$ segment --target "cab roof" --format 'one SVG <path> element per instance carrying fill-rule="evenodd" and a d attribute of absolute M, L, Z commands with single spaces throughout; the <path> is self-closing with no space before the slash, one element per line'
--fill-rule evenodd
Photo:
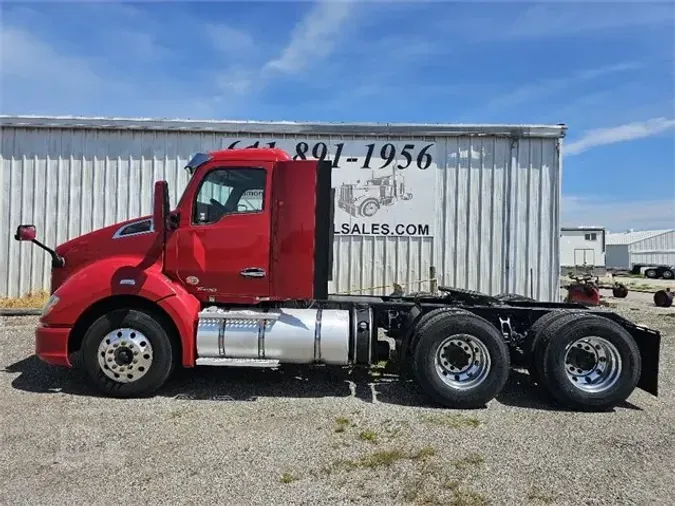
<path fill-rule="evenodd" d="M 219 161 L 227 161 L 231 160 L 244 161 L 265 161 L 274 162 L 278 161 L 291 160 L 290 155 L 285 151 L 279 148 L 251 148 L 229 149 L 220 150 L 209 152 L 210 160 Z"/>

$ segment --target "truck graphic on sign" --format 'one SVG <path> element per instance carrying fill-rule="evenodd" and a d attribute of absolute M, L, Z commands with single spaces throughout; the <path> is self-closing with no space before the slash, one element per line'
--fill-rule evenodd
<path fill-rule="evenodd" d="M 406 201 L 411 200 L 413 196 L 405 187 L 405 177 L 399 172 L 395 170 L 390 174 L 377 177 L 373 176 L 362 184 L 359 180 L 354 183 L 343 183 L 338 190 L 337 205 L 352 216 L 357 217 L 372 217 L 384 206 L 390 206 L 401 200 Z"/>

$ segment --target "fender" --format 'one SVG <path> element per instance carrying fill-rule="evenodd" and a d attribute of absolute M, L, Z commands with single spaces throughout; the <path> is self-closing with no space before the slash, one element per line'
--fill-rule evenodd
<path fill-rule="evenodd" d="M 103 298 L 118 295 L 136 295 L 154 302 L 177 294 L 178 286 L 162 273 L 159 262 L 142 265 L 143 260 L 133 256 L 115 256 L 90 263 L 68 277 L 54 293 L 59 299 L 48 314 L 48 321 L 42 321 L 51 325 L 67 326 L 73 325 L 85 309 Z"/>
<path fill-rule="evenodd" d="M 173 321 L 178 331 L 182 346 L 182 356 L 181 358 L 183 367 L 194 367 L 196 359 L 196 333 L 201 305 L 198 300 L 179 285 L 176 285 L 176 294 L 173 296 L 169 296 L 159 301 L 159 305 L 169 316 Z"/>
<path fill-rule="evenodd" d="M 108 257 L 87 265 L 66 279 L 54 293 L 59 299 L 40 320 L 43 324 L 55 327 L 72 327 L 83 313 L 94 304 L 104 299 L 120 295 L 134 295 L 155 303 L 167 313 L 177 328 L 182 345 L 182 362 L 184 366 L 194 366 L 195 358 L 194 339 L 200 305 L 199 301 L 179 284 L 175 283 L 162 272 L 160 261 L 145 265 L 143 259 L 135 256 Z"/>

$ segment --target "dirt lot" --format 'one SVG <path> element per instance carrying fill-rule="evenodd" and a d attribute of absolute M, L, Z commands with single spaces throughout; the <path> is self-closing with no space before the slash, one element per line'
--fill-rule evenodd
<path fill-rule="evenodd" d="M 610 413 L 586 414 L 554 410 L 524 373 L 514 372 L 505 391 L 485 409 L 473 411 L 444 411 L 430 407 L 414 387 L 380 371 L 371 377 L 334 374 L 210 369 L 180 373 L 157 397 L 145 400 L 114 400 L 98 397 L 87 386 L 82 372 L 62 370 L 42 364 L 33 356 L 33 318 L 7 318 L 1 321 L 0 414 L 3 428 L 0 461 L 0 504 L 102 504 L 114 502 L 130 504 L 219 502 L 229 504 L 486 504 L 671 504 L 675 493 L 675 351 L 670 344 L 675 337 L 675 308 L 654 309 L 650 294 L 631 294 L 627 300 L 614 301 L 617 311 L 631 319 L 663 331 L 660 398 L 636 391 L 627 404 Z"/>

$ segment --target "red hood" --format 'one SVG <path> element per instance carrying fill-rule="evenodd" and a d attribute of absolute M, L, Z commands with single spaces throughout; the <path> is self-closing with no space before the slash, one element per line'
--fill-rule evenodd
<path fill-rule="evenodd" d="M 83 267 L 93 262 L 112 256 L 142 257 L 146 255 L 156 239 L 157 235 L 152 229 L 151 222 L 152 216 L 143 216 L 117 223 L 74 238 L 56 247 L 56 252 L 65 259 L 65 267 L 52 269 L 52 276 L 51 291 L 55 291 L 67 278 Z"/>

